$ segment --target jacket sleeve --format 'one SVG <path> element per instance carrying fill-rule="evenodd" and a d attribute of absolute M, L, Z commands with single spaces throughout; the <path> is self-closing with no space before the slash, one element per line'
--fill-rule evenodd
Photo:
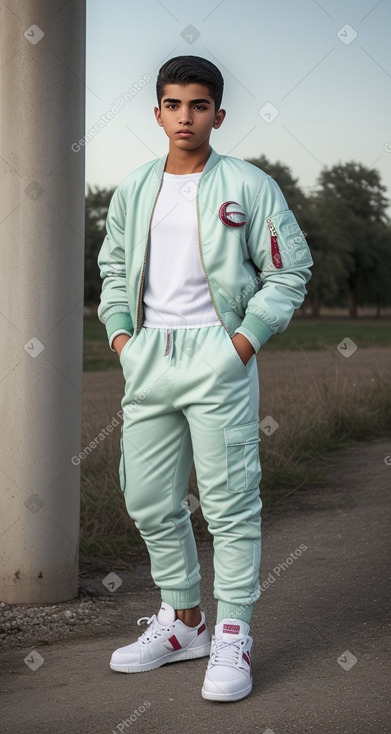
<path fill-rule="evenodd" d="M 255 348 L 260 348 L 272 335 L 285 331 L 292 317 L 294 310 L 300 307 L 307 292 L 305 287 L 311 276 L 310 268 L 313 263 L 306 240 L 277 183 L 269 175 L 260 184 L 249 222 L 248 247 L 251 258 L 260 272 L 261 284 L 260 290 L 252 296 L 248 302 L 244 319 L 238 330 L 247 335 Z"/>
<path fill-rule="evenodd" d="M 125 202 L 119 188 L 114 193 L 109 206 L 106 222 L 106 229 L 107 233 L 98 256 L 98 263 L 103 281 L 100 304 L 98 308 L 98 317 L 105 324 L 110 343 L 115 332 L 119 333 L 123 332 L 132 335 L 133 327 L 126 288 L 126 275 L 124 237 L 126 210 Z"/>

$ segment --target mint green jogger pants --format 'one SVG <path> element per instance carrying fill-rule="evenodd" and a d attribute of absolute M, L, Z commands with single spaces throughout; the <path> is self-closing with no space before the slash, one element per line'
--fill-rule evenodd
<path fill-rule="evenodd" d="M 197 501 L 189 495 L 188 482 L 194 458 L 201 508 L 214 543 L 214 596 L 218 601 L 217 622 L 228 616 L 250 622 L 254 602 L 259 598 L 259 573 L 261 549 L 261 502 L 259 490 L 261 471 L 259 456 L 259 382 L 255 356 L 244 366 L 225 328 L 219 325 L 175 330 L 144 327 L 125 344 L 120 357 L 125 379 L 125 393 L 122 401 L 123 421 L 121 444 L 120 480 L 128 511 L 146 544 L 150 557 L 152 579 L 161 590 L 161 599 L 177 609 L 193 608 L 200 603 L 200 569 L 190 516 Z"/>

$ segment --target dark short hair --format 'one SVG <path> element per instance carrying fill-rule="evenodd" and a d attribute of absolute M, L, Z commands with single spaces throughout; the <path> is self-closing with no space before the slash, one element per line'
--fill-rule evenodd
<path fill-rule="evenodd" d="M 159 108 L 161 104 L 164 88 L 167 84 L 184 84 L 197 83 L 205 85 L 208 88 L 210 96 L 214 99 L 216 113 L 220 108 L 223 94 L 224 80 L 220 70 L 210 61 L 201 57 L 189 55 L 176 57 L 165 62 L 159 71 L 156 84 L 156 91 Z"/>

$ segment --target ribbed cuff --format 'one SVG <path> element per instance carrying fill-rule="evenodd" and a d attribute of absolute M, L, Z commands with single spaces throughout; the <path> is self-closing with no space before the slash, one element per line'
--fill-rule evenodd
<path fill-rule="evenodd" d="M 119 311 L 109 316 L 105 323 L 107 333 L 109 341 L 114 332 L 118 331 L 129 332 L 131 335 L 133 332 L 133 326 L 130 314 L 125 311 Z"/>
<path fill-rule="evenodd" d="M 201 600 L 199 583 L 190 589 L 178 590 L 161 589 L 161 595 L 162 601 L 168 603 L 176 610 L 183 609 L 190 609 L 199 605 Z"/>
<path fill-rule="evenodd" d="M 244 318 L 240 328 L 243 328 L 247 330 L 252 333 L 259 343 L 260 347 L 268 341 L 268 340 L 274 333 L 273 329 L 261 319 L 252 313 L 247 313 Z"/>

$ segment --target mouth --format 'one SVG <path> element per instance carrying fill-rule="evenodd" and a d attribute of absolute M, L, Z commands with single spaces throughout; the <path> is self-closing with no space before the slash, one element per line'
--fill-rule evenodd
<path fill-rule="evenodd" d="M 192 136 L 193 134 L 190 130 L 182 129 L 178 131 L 177 130 L 176 135 L 181 138 L 186 138 Z"/>

